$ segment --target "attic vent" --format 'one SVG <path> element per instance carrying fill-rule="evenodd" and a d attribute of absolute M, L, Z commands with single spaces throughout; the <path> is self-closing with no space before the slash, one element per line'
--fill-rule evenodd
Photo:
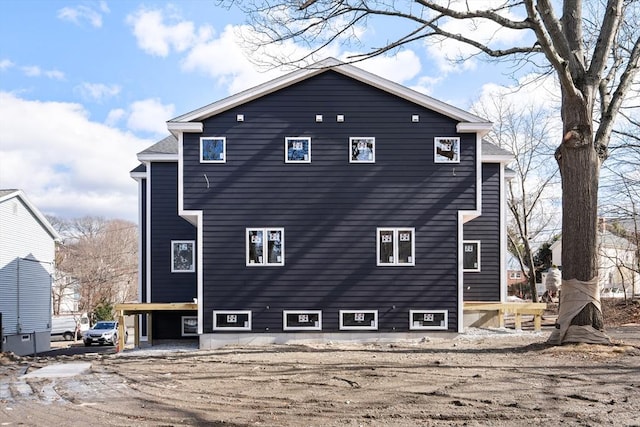
<path fill-rule="evenodd" d="M 411 121 L 414 122 L 419 122 L 420 120 L 420 119 L 419 115 L 415 114 L 413 116 L 412 114 Z"/>
<path fill-rule="evenodd" d="M 315 121 L 318 122 L 322 122 L 323 120 L 323 116 L 320 114 L 319 114 L 315 116 Z"/>
<path fill-rule="evenodd" d="M 244 120 L 244 115 L 242 114 L 237 114 L 237 122 L 243 122 Z"/>
<path fill-rule="evenodd" d="M 338 122 L 344 122 L 345 118 L 344 119 L 344 115 L 340 114 L 341 115 L 337 115 L 336 120 Z"/>

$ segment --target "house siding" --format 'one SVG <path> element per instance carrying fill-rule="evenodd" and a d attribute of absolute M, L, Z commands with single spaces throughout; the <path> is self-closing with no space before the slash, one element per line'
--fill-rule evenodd
<path fill-rule="evenodd" d="M 481 272 L 464 272 L 464 301 L 500 301 L 500 280 L 501 256 L 500 245 L 501 237 L 499 232 L 501 219 L 500 204 L 501 199 L 500 190 L 500 173 L 501 165 L 496 163 L 484 163 L 482 167 L 482 215 L 464 225 L 464 240 L 475 240 L 480 241 L 480 260 Z"/>
<path fill-rule="evenodd" d="M 282 331 L 282 310 L 323 310 L 323 331 L 338 331 L 340 309 L 379 310 L 379 331 L 407 331 L 409 310 L 449 310 L 448 330 L 457 330 L 458 319 L 457 232 L 458 211 L 476 209 L 476 134 L 456 134 L 456 121 L 395 96 L 331 71 L 326 72 L 205 120 L 203 134 L 185 134 L 183 145 L 184 209 L 203 210 L 203 332 L 212 332 L 212 310 L 252 310 L 253 331 Z M 284 227 L 285 239 L 285 265 L 277 267 L 246 267 L 245 262 L 245 227 Z M 415 267 L 376 267 L 376 229 L 380 227 L 415 227 Z M 199 139 L 202 135 L 227 137 L 226 164 L 199 164 Z M 284 164 L 284 137 L 308 136 L 312 137 L 311 164 Z M 372 164 L 349 164 L 348 137 L 376 137 L 376 162 Z M 434 164 L 434 136 L 461 137 L 461 163 Z M 244 114 L 245 122 L 237 123 L 235 114 Z M 413 113 L 420 115 L 419 123 L 411 123 Z M 336 122 L 337 114 L 345 115 L 345 123 Z M 321 124 L 314 121 L 317 114 L 324 115 Z"/>
<path fill-rule="evenodd" d="M 171 273 L 171 240 L 196 240 L 196 229 L 185 220 L 178 216 L 177 199 L 177 162 L 156 162 L 149 165 L 153 198 L 151 202 L 151 229 L 150 233 L 151 247 L 150 261 L 152 270 L 150 279 L 152 287 L 150 298 L 152 302 L 158 303 L 179 302 L 191 302 L 197 295 L 196 273 Z"/>

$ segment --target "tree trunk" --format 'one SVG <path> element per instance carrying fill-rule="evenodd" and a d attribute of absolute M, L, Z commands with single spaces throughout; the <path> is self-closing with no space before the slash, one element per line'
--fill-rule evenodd
<path fill-rule="evenodd" d="M 584 282 L 597 283 L 598 271 L 597 234 L 598 210 L 597 202 L 599 174 L 602 160 L 595 148 L 589 100 L 575 95 L 567 95 L 563 90 L 562 116 L 564 137 L 556 155 L 561 175 L 563 193 L 562 206 L 563 210 L 562 227 L 562 273 L 563 282 L 560 295 L 559 320 L 556 331 L 563 331 L 559 336 L 551 337 L 550 342 L 561 344 L 567 342 L 594 342 L 582 336 L 576 339 L 569 337 L 568 328 L 572 325 L 593 327 L 583 329 L 583 336 L 586 329 L 588 335 L 598 336 L 597 342 L 602 342 L 602 338 L 603 324 L 598 288 Z M 584 287 L 585 292 L 571 292 L 571 299 L 563 298 L 562 289 L 569 285 Z M 577 314 L 567 319 L 567 313 L 575 313 L 578 310 Z"/>

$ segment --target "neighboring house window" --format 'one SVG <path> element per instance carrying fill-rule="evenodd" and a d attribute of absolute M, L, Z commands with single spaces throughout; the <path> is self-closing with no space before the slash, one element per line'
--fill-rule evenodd
<path fill-rule="evenodd" d="M 480 241 L 463 241 L 463 270 L 469 272 L 480 271 Z"/>
<path fill-rule="evenodd" d="M 434 137 L 434 159 L 435 163 L 460 163 L 460 137 Z"/>
<path fill-rule="evenodd" d="M 171 272 L 195 272 L 194 253 L 194 241 L 171 241 L 172 255 L 172 261 Z"/>
<path fill-rule="evenodd" d="M 415 244 L 414 240 L 415 228 L 377 228 L 377 265 L 382 266 L 392 266 L 396 265 L 409 266 L 415 265 Z"/>
<path fill-rule="evenodd" d="M 350 137 L 349 141 L 350 159 L 350 163 L 375 163 L 375 137 Z"/>
<path fill-rule="evenodd" d="M 311 163 L 311 137 L 285 137 L 285 163 Z"/>
<path fill-rule="evenodd" d="M 202 137 L 200 140 L 200 163 L 226 163 L 226 137 Z"/>
<path fill-rule="evenodd" d="M 284 265 L 284 229 L 280 228 L 247 228 L 246 233 L 246 266 L 273 265 Z"/>
<path fill-rule="evenodd" d="M 510 274 L 510 278 L 513 279 L 521 279 L 522 275 L 521 276 L 521 272 L 517 271 L 512 271 Z"/>
<path fill-rule="evenodd" d="M 198 321 L 197 316 L 182 316 L 182 321 L 181 336 L 196 336 L 198 333 Z"/>

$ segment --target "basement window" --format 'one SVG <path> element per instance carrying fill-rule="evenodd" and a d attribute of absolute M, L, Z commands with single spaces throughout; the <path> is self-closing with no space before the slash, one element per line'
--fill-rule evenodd
<path fill-rule="evenodd" d="M 213 330 L 236 331 L 251 331 L 251 311 L 236 311 L 218 310 L 220 311 L 213 310 Z"/>
<path fill-rule="evenodd" d="M 448 330 L 448 310 L 410 310 L 409 315 L 409 330 Z"/>
<path fill-rule="evenodd" d="M 181 336 L 198 336 L 198 320 L 197 316 L 182 316 L 181 321 Z"/>
<path fill-rule="evenodd" d="M 304 330 L 322 330 L 322 314 L 321 310 L 313 310 L 295 311 L 283 310 L 283 328 L 285 331 Z"/>
<path fill-rule="evenodd" d="M 378 330 L 378 310 L 340 310 L 340 330 Z"/>

